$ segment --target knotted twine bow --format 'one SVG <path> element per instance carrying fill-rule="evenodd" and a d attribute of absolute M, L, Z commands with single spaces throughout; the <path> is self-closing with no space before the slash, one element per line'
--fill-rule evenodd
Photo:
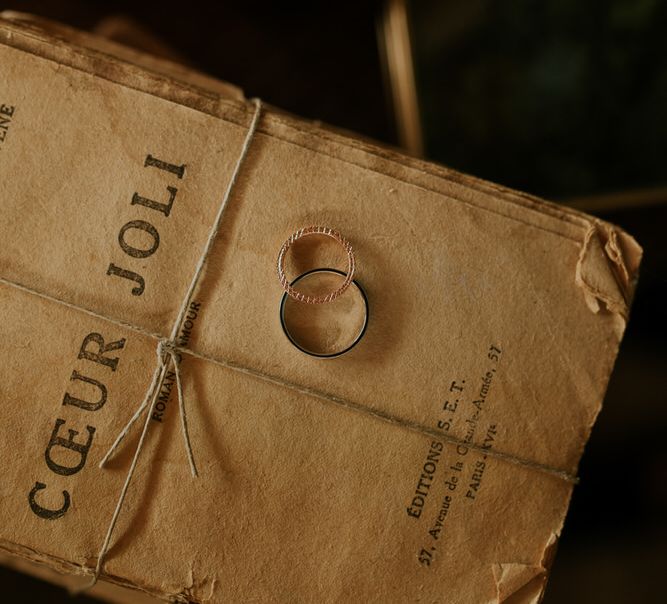
<path fill-rule="evenodd" d="M 99 467 L 103 468 L 137 420 L 146 412 L 143 429 L 99 554 L 93 577 L 90 583 L 84 586 L 84 590 L 93 586 L 99 578 L 109 548 L 110 542 L 147 435 L 154 407 L 170 364 L 173 365 L 178 396 L 182 433 L 192 476 L 198 476 L 188 430 L 187 417 L 180 373 L 180 358 L 175 341 L 187 312 L 220 228 L 223 216 L 232 194 L 235 185 L 255 134 L 261 114 L 262 106 L 260 99 L 252 99 L 255 110 L 240 153 L 202 253 L 195 268 L 193 276 L 168 339 L 163 338 L 159 340 L 156 348 L 157 360 L 151 381 L 146 391 L 144 399 L 100 462 Z"/>

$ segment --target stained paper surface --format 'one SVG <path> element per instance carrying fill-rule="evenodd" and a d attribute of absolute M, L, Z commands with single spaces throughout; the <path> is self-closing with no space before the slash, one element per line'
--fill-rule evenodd
<path fill-rule="evenodd" d="M 168 599 L 199 602 L 538 602 L 572 494 L 572 483 L 531 463 L 573 476 L 604 394 L 628 314 L 642 250 L 614 225 L 326 130 L 269 108 L 264 112 L 179 343 L 219 363 L 184 355 L 182 364 L 189 425 L 201 477 L 190 478 L 181 434 L 173 374 L 168 375 L 104 568 L 104 579 Z M 254 109 L 235 93 L 216 90 L 44 32 L 30 25 L 0 20 L 0 276 L 75 305 L 168 336 L 244 140 Z M 97 464 L 143 397 L 156 362 L 156 339 L 2 284 L 0 356 L 0 451 L 2 458 L 0 550 L 73 574 L 91 573 L 136 444 L 138 429 L 104 471 Z M 313 224 L 332 225 L 352 241 L 372 314 L 365 337 L 348 355 L 326 362 L 295 350 L 281 330 L 275 260 L 282 242 L 297 228 Z"/>

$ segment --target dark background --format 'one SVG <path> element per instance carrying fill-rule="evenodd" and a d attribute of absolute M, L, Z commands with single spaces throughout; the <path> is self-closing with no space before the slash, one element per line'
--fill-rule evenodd
<path fill-rule="evenodd" d="M 545 598 L 545 604 L 661 602 L 662 580 L 667 561 L 667 393 L 667 347 L 665 309 L 667 251 L 663 231 L 667 226 L 667 2 L 656 0 L 414 0 L 409 3 L 417 81 L 427 157 L 463 171 L 594 213 L 627 229 L 644 246 L 645 256 L 633 312 L 604 406 L 580 465 L 581 484 L 576 488 Z M 396 145 L 398 137 L 377 39 L 377 20 L 383 2 L 340 1 L 335 3 L 255 2 L 246 5 L 192 0 L 185 5 L 161 2 L 15 0 L 8 8 L 31 12 L 91 31 L 107 16 L 122 14 L 155 37 L 153 49 L 242 87 L 248 96 L 259 96 L 273 105 Z M 11 602 L 68 602 L 65 592 L 8 570 L 0 570 L 3 590 Z"/>

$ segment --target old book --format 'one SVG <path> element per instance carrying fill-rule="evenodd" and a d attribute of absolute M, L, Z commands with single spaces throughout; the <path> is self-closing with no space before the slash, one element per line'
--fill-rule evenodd
<path fill-rule="evenodd" d="M 260 113 L 232 87 L 217 85 L 72 32 L 13 17 L 0 20 L 0 305 L 1 309 L 0 374 L 2 482 L 0 550 L 71 575 L 92 575 L 142 430 L 137 424 L 104 470 L 97 465 L 142 400 L 155 369 L 158 338 L 168 338 L 233 173 L 239 175 L 185 323 L 177 325 L 184 399 L 198 478 L 189 476 L 172 370 L 166 376 L 102 567 L 101 579 L 171 601 L 536 602 L 541 597 L 575 480 L 578 461 L 600 407 L 628 315 L 642 251 L 631 237 L 611 224 L 336 132 L 267 107 Z M 358 263 L 356 277 L 367 293 L 371 315 L 363 339 L 348 355 L 325 361 L 301 353 L 285 338 L 278 313 L 282 291 L 274 269 L 279 248 L 292 231 L 312 223 L 334 226 L 352 242 Z M 335 265 L 326 250 L 310 250 Z M 257 132 L 249 138 L 250 122 L 258 117 Z M 245 141 L 249 152 L 236 170 Z"/>

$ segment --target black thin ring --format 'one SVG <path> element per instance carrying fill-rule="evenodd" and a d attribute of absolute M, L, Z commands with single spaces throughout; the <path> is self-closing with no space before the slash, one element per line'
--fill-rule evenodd
<path fill-rule="evenodd" d="M 309 350 L 300 345 L 290 334 L 286 326 L 284 315 L 285 306 L 288 296 L 287 292 L 283 293 L 280 305 L 280 319 L 282 329 L 289 341 L 299 350 L 304 353 L 317 358 L 334 358 L 343 355 L 352 349 L 361 340 L 365 333 L 367 328 L 369 317 L 369 307 L 367 295 L 357 280 L 353 280 L 351 284 L 357 287 L 362 296 L 365 307 L 365 317 L 363 325 L 354 341 L 347 347 L 341 351 L 332 353 L 317 353 Z M 327 268 L 318 268 L 307 271 L 295 278 L 290 284 L 292 286 L 305 277 L 314 273 L 324 272 L 333 273 L 346 276 L 346 273 L 337 269 Z"/>

